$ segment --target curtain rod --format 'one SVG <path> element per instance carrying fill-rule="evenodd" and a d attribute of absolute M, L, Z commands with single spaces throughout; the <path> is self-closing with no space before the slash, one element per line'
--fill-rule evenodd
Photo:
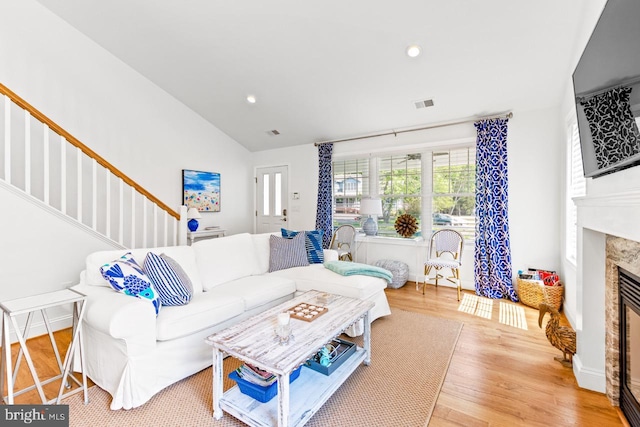
<path fill-rule="evenodd" d="M 317 146 L 325 144 L 351 141 L 372 138 L 392 135 L 397 136 L 397 134 L 419 131 L 462 124 L 481 120 L 503 118 L 510 119 L 514 116 L 512 112 L 507 112 L 509 113 L 499 115 L 487 116 L 478 118 L 461 120 L 458 121 L 432 125 L 395 131 L 389 131 L 375 134 L 359 136 L 348 138 L 315 142 L 313 146 Z"/>
<path fill-rule="evenodd" d="M 590 92 L 583 93 L 576 96 L 576 100 L 579 102 L 587 101 L 586 100 L 609 91 L 615 88 L 623 86 L 631 86 L 640 83 L 640 75 L 632 78 L 615 83 L 617 84 L 612 85 L 599 89 L 594 90 Z"/>

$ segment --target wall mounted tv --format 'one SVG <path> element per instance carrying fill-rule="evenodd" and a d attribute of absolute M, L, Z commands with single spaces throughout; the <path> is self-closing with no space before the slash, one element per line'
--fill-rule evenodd
<path fill-rule="evenodd" d="M 584 172 L 585 177 L 598 177 L 631 167 L 640 165 L 640 134 L 637 129 L 640 113 L 640 0 L 608 0 L 573 74 L 573 81 Z"/>

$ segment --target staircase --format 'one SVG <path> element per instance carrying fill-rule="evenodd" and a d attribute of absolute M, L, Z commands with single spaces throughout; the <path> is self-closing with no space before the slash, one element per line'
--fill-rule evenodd
<path fill-rule="evenodd" d="M 0 106 L 0 135 L 2 142 L 0 153 L 0 177 L 4 182 L 2 186 L 12 191 L 20 193 L 34 203 L 41 204 L 52 212 L 67 217 L 91 233 L 96 233 L 124 248 L 169 246 L 186 244 L 186 208 L 182 207 L 180 213 L 173 210 L 111 164 L 6 87 L 0 83 L 0 91 L 4 99 Z"/>

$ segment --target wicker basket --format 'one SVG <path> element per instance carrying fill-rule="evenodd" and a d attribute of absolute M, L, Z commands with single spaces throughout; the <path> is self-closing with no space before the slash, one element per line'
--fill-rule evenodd
<path fill-rule="evenodd" d="M 542 280 L 531 280 L 517 278 L 517 292 L 520 299 L 525 305 L 538 309 L 540 303 L 545 302 L 559 310 L 561 308 L 564 289 L 564 285 L 560 282 L 553 286 L 545 286 Z"/>

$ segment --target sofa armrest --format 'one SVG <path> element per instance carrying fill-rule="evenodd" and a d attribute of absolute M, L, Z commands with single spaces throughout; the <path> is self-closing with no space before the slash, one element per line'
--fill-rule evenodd
<path fill-rule="evenodd" d="M 125 339 L 141 336 L 156 342 L 156 315 L 152 305 L 133 297 L 125 295 L 105 287 L 86 285 L 77 285 L 71 288 L 87 296 L 84 320 L 87 324 L 105 334 L 118 339 Z"/>
<path fill-rule="evenodd" d="M 335 261 L 339 260 L 338 253 L 336 250 L 330 249 L 323 249 L 324 257 L 325 262 L 330 261 Z"/>

